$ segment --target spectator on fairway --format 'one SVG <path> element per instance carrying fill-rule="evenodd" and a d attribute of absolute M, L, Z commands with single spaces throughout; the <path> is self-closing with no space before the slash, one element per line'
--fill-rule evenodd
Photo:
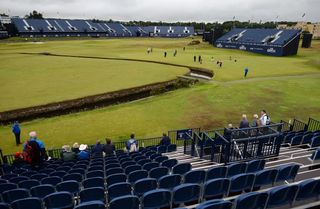
<path fill-rule="evenodd" d="M 88 160 L 90 158 L 90 154 L 87 150 L 87 147 L 89 147 L 85 144 L 81 144 L 79 148 L 79 151 L 77 159 L 80 160 Z"/>
<path fill-rule="evenodd" d="M 223 62 L 221 60 L 219 63 L 219 67 L 222 68 L 222 66 Z"/>
<path fill-rule="evenodd" d="M 253 117 L 253 119 L 251 127 L 258 127 L 259 125 L 259 118 L 258 114 L 254 114 Z"/>
<path fill-rule="evenodd" d="M 244 70 L 244 78 L 246 78 L 249 70 L 247 66 Z"/>
<path fill-rule="evenodd" d="M 164 57 L 166 58 L 167 54 L 166 50 L 164 53 Z"/>
<path fill-rule="evenodd" d="M 245 128 L 249 128 L 249 120 L 248 122 L 246 114 L 243 114 L 242 117 L 242 119 L 239 126 L 240 129 Z"/>
<path fill-rule="evenodd" d="M 100 140 L 97 140 L 97 141 L 93 148 L 91 152 L 92 154 L 96 153 L 100 153 L 100 155 L 103 151 L 103 146 L 100 142 Z"/>
<path fill-rule="evenodd" d="M 266 111 L 265 110 L 261 110 L 261 114 L 260 121 L 261 126 L 271 125 L 270 124 L 270 117 L 268 116 Z"/>
<path fill-rule="evenodd" d="M 177 54 L 177 50 L 175 48 L 173 55 L 175 58 Z"/>
<path fill-rule="evenodd" d="M 15 136 L 16 144 L 17 146 L 22 143 L 20 141 L 20 137 L 21 131 L 20 126 L 18 122 L 19 121 L 15 121 L 12 127 L 12 131 Z"/>
<path fill-rule="evenodd" d="M 132 135 L 131 133 L 130 138 L 127 142 L 126 144 L 126 148 L 128 152 L 133 152 L 138 151 L 138 143 L 135 139 L 135 135 L 133 133 Z"/>
<path fill-rule="evenodd" d="M 72 151 L 70 146 L 68 145 L 64 145 L 63 147 L 62 145 L 61 159 L 64 161 L 72 161 L 76 159 L 76 154 L 73 152 Z"/>
<path fill-rule="evenodd" d="M 195 63 L 197 58 L 195 54 L 194 56 L 194 61 Z"/>
<path fill-rule="evenodd" d="M 171 140 L 170 139 L 165 132 L 164 134 L 163 132 L 162 140 L 161 138 L 160 145 L 167 146 L 171 144 Z"/>
<path fill-rule="evenodd" d="M 115 146 L 112 144 L 111 139 L 106 138 L 106 143 L 103 147 L 103 153 L 104 151 L 105 155 L 109 155 L 113 154 L 115 150 Z"/>
<path fill-rule="evenodd" d="M 198 62 L 201 63 L 202 62 L 202 58 L 200 54 L 198 57 Z"/>
<path fill-rule="evenodd" d="M 72 147 L 72 151 L 76 154 L 78 154 L 80 152 L 79 149 L 79 144 L 76 142 L 75 142 Z"/>

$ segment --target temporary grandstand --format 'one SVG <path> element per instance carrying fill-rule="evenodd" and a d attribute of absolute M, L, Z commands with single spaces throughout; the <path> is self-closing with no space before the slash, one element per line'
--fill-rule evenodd
<path fill-rule="evenodd" d="M 263 127 L 244 129 L 226 129 L 210 131 L 202 131 L 198 128 L 169 131 L 172 144 L 168 146 L 157 146 L 162 137 L 139 140 L 139 152 L 126 153 L 121 149 L 126 145 L 122 142 L 115 144 L 117 150 L 111 155 L 93 154 L 89 160 L 81 160 L 65 162 L 60 159 L 60 150 L 49 150 L 48 154 L 52 157 L 40 170 L 34 170 L 28 165 L 17 167 L 11 165 L 13 156 L 4 156 L 1 168 L 0 189 L 2 200 L 0 208 L 31 208 L 35 209 L 48 208 L 75 208 L 79 209 L 98 208 L 123 209 L 189 208 L 204 209 L 212 208 L 239 209 L 274 208 L 319 208 L 320 182 L 320 170 L 319 166 L 320 152 L 320 121 L 310 118 L 307 124 L 295 119 L 292 125 L 283 121 Z"/>
<path fill-rule="evenodd" d="M 194 31 L 193 27 L 175 26 L 151 26 L 147 27 L 133 26 L 126 26 L 120 23 L 100 22 L 94 22 L 90 20 L 82 20 L 60 19 L 32 19 L 16 18 L 12 18 L 12 22 L 16 29 L 15 34 L 24 37 L 62 37 L 66 36 L 75 37 L 89 36 L 94 37 L 133 37 L 148 36 L 171 37 L 184 37 L 193 35 Z"/>
<path fill-rule="evenodd" d="M 215 42 L 215 46 L 219 48 L 237 49 L 247 51 L 268 55 L 277 56 L 285 56 L 298 54 L 297 53 L 299 42 L 301 30 L 289 29 L 247 29 L 235 28 L 220 38 Z"/>

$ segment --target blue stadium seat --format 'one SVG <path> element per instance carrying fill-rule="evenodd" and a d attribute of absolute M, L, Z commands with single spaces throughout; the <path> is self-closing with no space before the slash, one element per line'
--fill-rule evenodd
<path fill-rule="evenodd" d="M 38 174 L 41 173 L 49 175 L 51 173 L 55 171 L 54 169 L 46 168 L 45 169 L 41 169 Z M 36 175 L 35 173 L 34 175 Z"/>
<path fill-rule="evenodd" d="M 132 189 L 131 184 L 127 183 L 118 183 L 111 185 L 108 189 L 108 198 L 109 202 L 115 198 L 126 195 L 131 195 L 132 193 Z"/>
<path fill-rule="evenodd" d="M 317 149 L 316 149 L 308 159 L 313 163 L 311 164 L 313 164 L 319 161 L 320 159 L 320 148 L 319 148 Z"/>
<path fill-rule="evenodd" d="M 0 202 L 0 209 L 11 209 L 10 206 L 11 205 L 6 203 Z"/>
<path fill-rule="evenodd" d="M 301 144 L 302 142 L 303 137 L 303 133 L 301 134 L 295 135 L 295 136 L 291 138 L 290 146 L 291 145 L 292 146 L 296 146 Z"/>
<path fill-rule="evenodd" d="M 104 187 L 104 178 L 99 177 L 96 177 L 92 178 L 88 178 L 83 181 L 82 184 L 84 188 L 99 187 L 105 188 Z"/>
<path fill-rule="evenodd" d="M 148 157 L 152 160 L 153 160 L 158 157 L 162 156 L 162 155 L 158 153 L 154 153 L 156 154 L 152 154 L 151 156 Z"/>
<path fill-rule="evenodd" d="M 188 172 L 184 175 L 184 183 L 196 183 L 201 184 L 205 181 L 206 175 L 206 171 L 204 170 L 192 170 Z"/>
<path fill-rule="evenodd" d="M 245 163 L 234 163 L 227 166 L 228 171 L 227 172 L 227 177 L 231 177 L 239 174 L 245 173 L 246 171 L 247 164 Z"/>
<path fill-rule="evenodd" d="M 21 181 L 18 183 L 19 187 L 20 188 L 31 189 L 32 187 L 40 185 L 40 182 L 36 180 L 24 180 L 26 181 Z"/>
<path fill-rule="evenodd" d="M 4 183 L 0 184 L 0 194 L 1 194 L 6 191 L 18 188 L 17 184 L 11 183 Z"/>
<path fill-rule="evenodd" d="M 80 174 L 78 173 L 74 173 L 72 174 L 68 174 L 64 176 L 63 177 L 63 181 L 73 180 L 78 182 L 82 182 L 83 178 L 84 177 Z"/>
<path fill-rule="evenodd" d="M 164 161 L 170 159 L 166 156 L 159 156 L 154 159 L 154 160 L 159 163 L 162 163 Z"/>
<path fill-rule="evenodd" d="M 150 171 L 151 169 L 156 168 L 160 166 L 160 164 L 156 162 L 151 162 L 144 164 L 142 168 L 144 170 Z"/>
<path fill-rule="evenodd" d="M 18 176 L 19 175 L 15 174 L 9 173 L 11 174 L 6 174 L 2 176 L 1 177 L 1 178 L 6 180 L 10 180 L 11 178 L 18 177 Z"/>
<path fill-rule="evenodd" d="M 7 183 L 9 182 L 5 179 L 0 179 L 0 184 Z"/>
<path fill-rule="evenodd" d="M 124 170 L 121 168 L 111 168 L 107 170 L 106 171 L 106 176 L 110 176 L 111 175 L 120 173 L 124 173 Z"/>
<path fill-rule="evenodd" d="M 67 173 L 71 174 L 76 173 L 83 175 L 85 175 L 86 171 L 85 169 L 81 168 L 75 168 L 77 169 L 72 169 Z"/>
<path fill-rule="evenodd" d="M 145 178 L 149 177 L 148 176 L 148 172 L 145 170 L 138 170 L 131 172 L 128 176 L 128 182 L 133 183 L 134 183 L 138 180 Z"/>
<path fill-rule="evenodd" d="M 40 198 L 32 197 L 28 197 L 30 198 L 25 198 L 14 201 L 11 204 L 12 209 L 43 209 L 42 202 Z"/>
<path fill-rule="evenodd" d="M 217 178 L 205 182 L 204 186 L 203 195 L 203 199 L 208 200 L 214 199 L 218 199 L 222 198 L 227 195 L 229 190 L 230 184 L 230 180 L 226 178 Z"/>
<path fill-rule="evenodd" d="M 29 180 L 29 178 L 25 176 L 18 176 L 16 177 L 10 178 L 9 182 L 10 181 L 12 183 L 18 184 L 18 183 L 22 181 Z"/>
<path fill-rule="evenodd" d="M 61 171 L 56 171 L 49 174 L 51 176 L 56 176 L 62 178 L 63 178 L 63 176 L 67 175 L 67 172 Z"/>
<path fill-rule="evenodd" d="M 100 201 L 91 201 L 89 202 L 85 202 L 78 205 L 73 209 L 106 209 L 106 207 L 104 203 Z"/>
<path fill-rule="evenodd" d="M 259 171 L 256 173 L 256 177 L 254 183 L 254 190 L 260 189 L 261 186 L 268 185 L 272 184 L 273 185 L 276 179 L 278 172 L 278 170 L 276 169 L 266 169 L 264 170 Z"/>
<path fill-rule="evenodd" d="M 287 206 L 289 203 L 290 207 L 291 207 L 298 190 L 298 185 L 283 185 L 271 189 L 268 193 L 269 193 L 269 197 L 267 205 L 267 208 L 269 208 L 281 206 Z"/>
<path fill-rule="evenodd" d="M 252 160 L 247 163 L 247 167 L 246 172 L 249 173 L 254 173 L 258 171 L 263 170 L 265 166 L 265 160 L 263 159 L 260 159 L 256 160 Z"/>
<path fill-rule="evenodd" d="M 44 198 L 43 200 L 47 209 L 57 209 L 55 208 L 64 209 L 72 209 L 74 205 L 74 201 L 73 196 L 71 193 L 67 192 L 56 192 L 51 194 L 50 194 L 45 197 Z"/>
<path fill-rule="evenodd" d="M 126 182 L 127 180 L 127 176 L 124 174 L 114 174 L 112 175 L 111 175 L 106 178 L 106 182 L 108 187 L 112 185 L 117 183 Z"/>
<path fill-rule="evenodd" d="M 125 169 L 130 166 L 137 165 L 137 163 L 135 161 L 131 160 L 129 161 L 127 161 L 121 164 L 121 166 L 124 170 Z"/>
<path fill-rule="evenodd" d="M 298 171 L 300 167 L 300 165 L 298 164 L 286 164 L 288 165 L 283 165 L 278 167 L 278 174 L 276 180 L 276 182 L 283 181 L 287 181 L 291 180 L 294 181 Z"/>
<path fill-rule="evenodd" d="M 266 206 L 268 198 L 268 193 L 264 192 L 259 193 L 257 192 L 252 192 L 250 193 L 241 195 L 235 200 L 236 204 L 236 208 L 234 209 L 264 209 Z"/>
<path fill-rule="evenodd" d="M 196 184 L 191 184 L 184 184 L 177 186 L 173 189 L 173 193 L 172 202 L 174 205 L 187 204 L 196 203 L 199 201 L 200 197 L 200 189 L 201 189 L 200 185 Z"/>
<path fill-rule="evenodd" d="M 121 168 L 121 165 L 118 163 L 112 163 L 110 164 L 106 164 L 105 166 L 105 170 L 111 169 L 112 168 Z"/>
<path fill-rule="evenodd" d="M 167 175 L 162 177 L 158 179 L 159 183 L 159 188 L 168 189 L 172 189 L 177 186 L 181 184 L 182 176 L 178 174 L 170 174 L 172 175 Z"/>
<path fill-rule="evenodd" d="M 302 140 L 302 144 L 311 144 L 311 140 L 313 136 L 313 133 L 310 133 L 303 135 Z"/>
<path fill-rule="evenodd" d="M 220 167 L 215 167 L 207 170 L 207 175 L 206 180 L 209 180 L 217 178 L 225 178 L 227 173 L 227 167 L 225 166 L 218 166 Z"/>
<path fill-rule="evenodd" d="M 153 162 L 149 159 L 141 159 L 143 160 L 139 160 L 137 163 L 142 166 L 143 166 L 148 163 L 149 163 Z"/>
<path fill-rule="evenodd" d="M 166 167 L 156 167 L 158 168 L 154 168 L 149 171 L 149 174 L 150 178 L 154 178 L 158 179 L 162 177 L 167 175 L 169 173 L 169 169 Z"/>
<path fill-rule="evenodd" d="M 313 147 L 319 147 L 320 145 L 320 135 L 316 135 L 318 136 L 314 136 L 312 137 L 310 146 Z"/>
<path fill-rule="evenodd" d="M 167 151 L 168 152 L 173 152 L 177 150 L 177 145 L 175 144 L 170 144 L 169 146 L 168 144 Z"/>
<path fill-rule="evenodd" d="M 21 188 L 17 188 L 19 189 L 14 189 L 3 192 L 1 195 L 4 202 L 9 203 L 13 202 L 13 201 L 29 197 L 30 195 L 29 190 Z"/>
<path fill-rule="evenodd" d="M 99 187 L 93 187 L 85 189 L 84 189 L 80 191 L 79 196 L 80 196 L 80 200 L 81 202 L 98 201 L 106 202 L 105 192 L 103 188 Z"/>
<path fill-rule="evenodd" d="M 139 198 L 137 196 L 131 195 L 125 195 L 127 196 L 122 196 L 114 199 L 110 202 L 109 209 L 139 209 L 139 203 L 140 205 Z"/>
<path fill-rule="evenodd" d="M 145 193 L 149 191 L 153 190 L 157 188 L 157 180 L 153 178 L 144 178 L 146 179 L 142 179 L 135 182 L 133 186 L 135 194 L 140 197 Z"/>
<path fill-rule="evenodd" d="M 236 194 L 240 194 L 244 191 L 247 190 L 251 191 L 254 182 L 255 176 L 254 174 L 239 174 L 230 178 L 230 188 L 228 196 L 232 196 Z"/>
<path fill-rule="evenodd" d="M 151 155 L 156 153 L 156 151 L 149 151 L 145 153 L 146 158 L 147 157 L 151 156 Z"/>
<path fill-rule="evenodd" d="M 142 199 L 142 208 L 147 209 L 155 209 L 159 208 L 170 207 L 171 205 L 171 191 L 164 189 L 155 189 L 157 190 L 150 191 L 143 194 Z"/>
<path fill-rule="evenodd" d="M 80 183 L 76 181 L 72 180 L 68 180 L 70 181 L 64 181 L 60 183 L 59 182 L 56 186 L 56 190 L 59 192 L 62 191 L 66 191 L 72 193 L 72 194 L 76 194 L 79 193 L 80 189 Z"/>
<path fill-rule="evenodd" d="M 192 169 L 192 167 L 190 163 L 182 163 L 175 165 L 172 169 L 172 173 L 174 174 L 178 174 L 183 175 Z"/>
<path fill-rule="evenodd" d="M 55 176 L 50 176 L 52 177 L 47 177 L 42 179 L 41 182 L 41 184 L 50 184 L 54 186 L 55 186 L 63 180 L 59 177 Z"/>
<path fill-rule="evenodd" d="M 157 147 L 157 152 L 159 153 L 163 153 L 167 152 L 167 146 L 163 145 Z"/>
<path fill-rule="evenodd" d="M 44 178 L 48 177 L 48 175 L 44 173 L 37 173 L 39 174 L 35 174 L 30 177 L 32 179 L 40 181 Z"/>
<path fill-rule="evenodd" d="M 304 200 L 310 198 L 318 197 L 320 194 L 320 180 L 310 179 L 308 179 L 298 184 L 299 188 L 297 196 L 295 200 L 298 201 Z"/>
<path fill-rule="evenodd" d="M 197 209 L 232 209 L 232 203 L 230 201 L 220 200 L 209 200 L 211 201 L 207 201 L 200 204 L 195 208 Z"/>
<path fill-rule="evenodd" d="M 87 172 L 94 171 L 103 171 L 104 169 L 105 168 L 101 165 L 97 165 L 93 166 L 89 166 Z"/>
<path fill-rule="evenodd" d="M 70 166 L 69 166 L 60 166 L 55 170 L 58 171 L 62 171 L 67 172 L 72 169 L 71 168 Z"/>
<path fill-rule="evenodd" d="M 21 173 L 20 176 L 32 177 L 31 176 L 38 173 L 37 171 L 29 170 L 28 171 Z"/>
<path fill-rule="evenodd" d="M 92 170 L 94 171 L 90 171 L 86 173 L 86 177 L 89 178 L 96 177 L 100 177 L 104 178 L 104 174 L 103 170 Z"/>
<path fill-rule="evenodd" d="M 33 187 L 30 189 L 31 195 L 34 197 L 43 198 L 48 195 L 54 193 L 56 191 L 54 186 L 53 186 L 49 184 L 41 184 L 41 185 Z"/>
<path fill-rule="evenodd" d="M 141 170 L 142 168 L 142 166 L 138 165 L 132 165 L 125 168 L 125 174 L 127 174 L 127 175 L 134 171 Z"/>
<path fill-rule="evenodd" d="M 119 164 L 120 166 L 120 162 L 118 160 L 112 159 L 114 160 L 109 160 L 105 162 L 106 167 L 107 166 L 113 164 Z"/>
<path fill-rule="evenodd" d="M 163 161 L 161 164 L 161 166 L 168 167 L 170 169 L 174 167 L 174 166 L 178 164 L 178 161 L 175 159 L 170 159 Z"/>
<path fill-rule="evenodd" d="M 139 155 L 132 158 L 137 162 L 144 159 L 147 159 L 147 157 Z"/>

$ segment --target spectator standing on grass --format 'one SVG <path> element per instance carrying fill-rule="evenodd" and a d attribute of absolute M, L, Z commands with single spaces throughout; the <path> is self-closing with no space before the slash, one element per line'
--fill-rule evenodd
<path fill-rule="evenodd" d="M 100 140 L 97 140 L 97 141 L 93 148 L 91 153 L 93 154 L 96 153 L 102 153 L 103 151 L 103 146 L 100 142 Z"/>
<path fill-rule="evenodd" d="M 103 147 L 103 151 L 105 154 L 106 155 L 110 155 L 114 153 L 115 149 L 115 147 L 113 143 L 112 145 L 111 139 L 106 138 L 106 143 Z"/>
<path fill-rule="evenodd" d="M 197 58 L 195 54 L 194 56 L 194 61 L 195 63 Z"/>
<path fill-rule="evenodd" d="M 20 137 L 21 131 L 20 126 L 18 122 L 19 121 L 15 121 L 13 125 L 12 126 L 12 131 L 15 136 L 16 144 L 17 146 L 22 143 L 20 141 Z"/>
<path fill-rule="evenodd" d="M 85 144 L 81 144 L 79 148 L 79 151 L 77 159 L 80 160 L 88 160 L 90 158 L 90 154 L 87 150 L 87 147 L 89 147 Z"/>
<path fill-rule="evenodd" d="M 198 62 L 201 63 L 202 62 L 202 58 L 200 54 L 198 57 Z"/>
<path fill-rule="evenodd" d="M 173 55 L 175 58 L 177 54 L 177 50 L 175 48 Z"/>
<path fill-rule="evenodd" d="M 243 114 L 242 117 L 242 119 L 239 126 L 240 129 L 245 128 L 249 128 L 249 120 L 248 122 L 246 114 Z"/>
<path fill-rule="evenodd" d="M 167 54 L 166 50 L 164 53 L 164 57 L 166 58 Z"/>
<path fill-rule="evenodd" d="M 163 132 L 162 140 L 161 138 L 160 145 L 167 146 L 171 144 L 171 140 L 170 139 L 165 132 L 164 134 Z"/>
<path fill-rule="evenodd" d="M 249 70 L 247 66 L 244 70 L 244 78 L 246 78 Z"/>
<path fill-rule="evenodd" d="M 130 138 L 127 142 L 126 144 L 126 148 L 128 152 L 134 152 L 138 150 L 138 143 L 135 138 L 135 136 L 136 135 L 132 134 L 131 133 Z"/>

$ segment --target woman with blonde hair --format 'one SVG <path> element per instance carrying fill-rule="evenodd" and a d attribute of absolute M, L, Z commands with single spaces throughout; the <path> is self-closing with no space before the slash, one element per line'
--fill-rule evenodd
<path fill-rule="evenodd" d="M 250 126 L 255 127 L 259 127 L 259 118 L 258 114 L 254 114 L 253 117 L 252 125 Z"/>

